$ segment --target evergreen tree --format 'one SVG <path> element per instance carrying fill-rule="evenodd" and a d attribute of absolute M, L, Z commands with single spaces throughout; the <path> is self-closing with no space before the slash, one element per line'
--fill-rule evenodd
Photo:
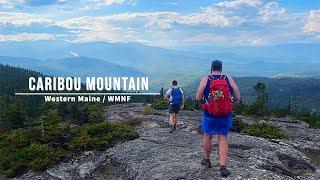
<path fill-rule="evenodd" d="M 266 114 L 267 112 L 267 105 L 266 107 L 268 100 L 268 94 L 266 92 L 266 85 L 264 83 L 258 82 L 254 87 L 254 89 L 257 95 L 257 99 L 255 101 L 249 108 L 249 113 L 255 114 L 261 116 Z"/>
<path fill-rule="evenodd" d="M 160 96 L 163 97 L 164 95 L 164 90 L 163 85 L 160 90 Z"/>

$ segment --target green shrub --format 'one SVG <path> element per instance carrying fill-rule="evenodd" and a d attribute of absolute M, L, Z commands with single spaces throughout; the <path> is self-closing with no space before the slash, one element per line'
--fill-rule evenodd
<path fill-rule="evenodd" d="M 262 123 L 258 124 L 248 125 L 242 132 L 252 136 L 261 137 L 269 139 L 280 139 L 287 138 L 287 135 L 282 131 L 280 127 L 276 125 L 272 125 L 265 123 Z"/>
<path fill-rule="evenodd" d="M 152 106 L 153 108 L 159 110 L 168 109 L 168 101 L 167 101 L 164 99 L 160 99 L 156 100 L 156 101 Z"/>
<path fill-rule="evenodd" d="M 137 132 L 132 127 L 128 126 L 120 122 L 116 123 L 100 122 L 102 123 L 91 124 L 73 128 L 71 130 L 75 137 L 67 146 L 71 149 L 79 150 L 90 149 L 105 149 L 116 142 L 121 141 L 131 140 L 136 138 L 139 136 Z"/>
<path fill-rule="evenodd" d="M 47 112 L 41 117 L 44 124 L 46 125 L 50 125 L 57 124 L 57 123 L 62 121 L 62 116 L 60 116 L 58 109 L 49 109 L 51 110 L 47 110 L 49 111 Z"/>
<path fill-rule="evenodd" d="M 0 150 L 1 154 L 13 152 L 19 149 L 29 146 L 31 143 L 40 141 L 41 139 L 41 130 L 38 128 L 32 128 L 28 129 L 19 129 L 13 130 L 9 132 L 1 134 L 0 137 Z"/>
<path fill-rule="evenodd" d="M 147 105 L 145 106 L 143 106 L 143 110 L 145 115 L 164 115 L 162 113 L 155 111 L 155 109 Z"/>
<path fill-rule="evenodd" d="M 195 101 L 197 100 L 191 99 L 190 97 L 186 99 L 184 105 L 184 110 L 188 110 L 193 111 L 200 110 L 200 106 L 199 102 Z"/>
<path fill-rule="evenodd" d="M 115 123 L 103 122 L 72 127 L 67 124 L 58 124 L 45 127 L 43 129 L 39 127 L 35 127 L 28 129 L 18 129 L 5 133 L 0 134 L 0 174 L 12 177 L 23 173 L 29 170 L 40 171 L 57 162 L 64 158 L 68 158 L 75 154 L 77 154 L 78 150 L 93 149 L 105 150 L 117 142 L 120 142 L 134 139 L 139 136 L 138 132 L 131 126 L 128 125 L 133 122 L 128 123 L 120 122 Z M 42 133 L 44 130 L 44 136 Z"/>
<path fill-rule="evenodd" d="M 70 139 L 72 135 L 70 132 L 70 128 L 68 124 L 55 124 L 57 125 L 52 125 L 44 128 L 44 133 L 43 142 L 45 143 L 49 143 L 53 142 L 61 144 L 63 144 L 67 143 Z"/>
<path fill-rule="evenodd" d="M 144 119 L 138 118 L 132 118 L 124 121 L 122 121 L 120 122 L 126 126 L 134 126 L 132 127 L 137 126 L 138 126 L 142 124 L 143 120 Z"/>
<path fill-rule="evenodd" d="M 10 177 L 20 174 L 26 171 L 27 170 L 31 170 L 38 171 L 43 170 L 47 167 L 58 161 L 62 158 L 66 156 L 66 152 L 65 151 L 61 149 L 49 148 L 47 144 L 42 144 L 44 145 L 33 143 L 28 146 L 28 147 L 20 149 L 13 153 L 9 154 L 5 156 L 1 156 L 0 163 L 0 172 Z"/>
<path fill-rule="evenodd" d="M 239 133 L 248 126 L 242 119 L 235 118 L 233 121 L 231 131 L 233 132 L 237 132 Z"/>
<path fill-rule="evenodd" d="M 104 119 L 102 107 L 98 105 L 92 105 L 88 107 L 88 119 L 90 123 L 95 123 L 100 122 Z"/>

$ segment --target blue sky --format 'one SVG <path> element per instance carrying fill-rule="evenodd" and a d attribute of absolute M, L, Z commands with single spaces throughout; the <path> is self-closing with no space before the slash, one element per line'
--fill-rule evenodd
<path fill-rule="evenodd" d="M 299 0 L 235 0 L 231 1 L 217 0 L 0 0 L 0 41 L 19 41 L 62 40 L 77 43 L 92 41 L 123 42 L 137 42 L 151 45 L 171 48 L 182 46 L 258 46 L 293 43 L 320 43 L 320 0 L 303 1 Z"/>

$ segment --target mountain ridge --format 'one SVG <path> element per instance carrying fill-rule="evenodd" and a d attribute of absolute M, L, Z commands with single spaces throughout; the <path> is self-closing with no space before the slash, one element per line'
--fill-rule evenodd
<path fill-rule="evenodd" d="M 231 72 L 237 72 L 244 76 L 245 74 L 252 75 L 259 75 L 271 77 L 281 73 L 290 72 L 299 72 L 303 69 L 310 71 L 315 71 L 319 65 L 319 53 L 320 45 L 316 44 L 290 44 L 278 46 L 240 47 L 227 48 L 211 47 L 206 52 L 202 52 L 196 48 L 180 48 L 170 49 L 154 46 L 149 46 L 144 44 L 131 42 L 125 43 L 113 43 L 101 41 L 81 43 L 71 43 L 63 41 L 39 41 L 35 42 L 0 42 L 0 54 L 4 56 L 21 56 L 38 59 L 57 59 L 77 56 L 81 56 L 100 59 L 106 59 L 111 62 L 116 64 L 133 67 L 137 70 L 152 73 L 164 72 L 169 73 L 182 72 L 180 73 L 196 72 L 203 73 L 207 71 L 211 60 L 216 59 L 222 60 L 225 64 L 225 70 Z M 259 69 L 256 71 L 255 66 Z"/>

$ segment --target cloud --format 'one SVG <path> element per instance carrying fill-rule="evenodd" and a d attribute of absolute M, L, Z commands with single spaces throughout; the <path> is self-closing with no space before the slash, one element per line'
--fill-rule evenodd
<path fill-rule="evenodd" d="M 10 9 L 16 7 L 18 5 L 20 5 L 24 3 L 24 0 L 0 0 L 0 7 L 7 9 Z"/>
<path fill-rule="evenodd" d="M 0 41 L 31 41 L 48 40 L 54 40 L 55 38 L 55 36 L 48 34 L 43 34 L 45 33 L 39 34 L 33 34 L 23 33 L 19 33 L 21 34 L 7 35 L 0 34 Z"/>
<path fill-rule="evenodd" d="M 227 1 L 219 2 L 215 4 L 218 7 L 232 9 L 233 9 L 243 6 L 247 6 L 256 7 L 262 5 L 262 1 L 260 0 L 235 0 L 233 1 Z"/>
<path fill-rule="evenodd" d="M 308 34 L 315 34 L 320 33 L 320 9 L 318 10 L 311 10 L 309 13 L 308 18 L 306 23 L 303 27 L 302 31 Z"/>
<path fill-rule="evenodd" d="M 51 20 L 47 19 L 35 14 L 23 13 L 18 13 L 4 12 L 0 12 L 0 26 L 5 25 L 3 24 L 9 23 L 17 26 L 28 25 L 29 25 L 33 23 L 45 24 L 49 24 L 53 23 L 53 20 Z"/>
<path fill-rule="evenodd" d="M 31 6 L 43 6 L 47 5 L 62 4 L 66 3 L 69 0 L 0 0 L 0 7 L 2 7 L 6 9 L 11 9 L 16 7 Z"/>
<path fill-rule="evenodd" d="M 264 22 L 280 20 L 286 16 L 286 10 L 283 8 L 279 6 L 281 5 L 277 2 L 275 2 L 273 1 L 266 4 L 262 7 L 260 9 L 257 15 L 258 15 L 258 19 Z"/>
<path fill-rule="evenodd" d="M 29 25 L 33 23 L 45 24 L 49 24 L 53 23 L 53 20 L 51 20 L 47 19 L 35 14 L 23 13 L 18 13 L 4 12 L 0 12 L 0 26 L 1 26 L 7 23 L 14 24 L 12 25 L 18 26 Z"/>
<path fill-rule="evenodd" d="M 244 45 L 259 46 L 267 44 L 266 40 L 262 39 L 264 38 L 258 37 L 251 37 L 247 39 L 240 38 L 236 38 L 234 42 L 234 44 L 242 46 Z"/>
<path fill-rule="evenodd" d="M 83 3 L 84 4 L 91 9 L 97 10 L 106 7 L 114 5 L 128 5 L 135 6 L 137 4 L 137 0 L 88 0 Z"/>
<path fill-rule="evenodd" d="M 310 11 L 308 14 L 290 14 L 281 5 L 278 0 L 244 0 L 222 1 L 192 11 L 174 12 L 130 12 L 114 14 L 100 14 L 100 11 L 94 11 L 101 16 L 85 16 L 96 8 L 112 8 L 111 5 L 134 5 L 138 2 L 135 0 L 88 0 L 86 1 L 73 1 L 74 5 L 81 5 L 85 10 L 71 10 L 75 6 L 62 6 L 58 8 L 66 8 L 65 12 L 59 11 L 59 18 L 49 13 L 45 16 L 40 14 L 0 12 L 0 30 L 3 35 L 8 34 L 8 35 L 21 33 L 36 34 L 53 34 L 55 38 L 65 40 L 76 42 L 97 41 L 120 42 L 139 42 L 150 45 L 171 46 L 186 44 L 204 44 L 251 45 L 253 46 L 277 43 L 298 42 L 301 40 L 306 40 L 306 33 L 309 34 L 313 33 L 313 37 L 319 37 L 320 35 L 315 33 L 319 31 L 319 10 Z M 9 7 L 11 1 L 0 0 L 0 4 L 6 2 Z M 67 4 L 65 0 L 53 2 Z M 46 0 L 46 5 L 50 2 Z"/>
<path fill-rule="evenodd" d="M 141 42 L 154 45 L 176 45 L 180 43 L 198 44 L 205 43 L 223 43 L 247 45 L 261 45 L 277 41 L 274 37 L 281 39 L 281 36 L 285 36 L 287 26 L 294 27 L 298 25 L 296 20 L 292 24 L 288 23 L 293 20 L 280 5 L 277 1 L 243 0 L 237 0 L 233 1 L 223 1 L 201 9 L 197 12 L 183 14 L 178 12 L 144 12 L 124 13 L 94 17 L 90 16 L 79 17 L 63 21 L 56 22 L 56 25 L 66 28 L 75 35 L 75 42 L 100 40 L 114 42 L 126 42 L 130 41 Z M 264 39 L 258 38 L 260 36 L 267 36 Z M 269 32 L 263 28 L 271 28 Z M 269 37 L 272 41 L 267 40 Z"/>
<path fill-rule="evenodd" d="M 33 6 L 43 6 L 47 5 L 60 4 L 66 3 L 69 0 L 24 0 L 24 4 L 26 5 Z"/>
<path fill-rule="evenodd" d="M 60 21 L 55 24 L 58 26 L 63 27 L 67 29 L 74 34 L 75 34 L 76 38 L 75 41 L 90 41 L 101 40 L 113 42 L 120 41 L 120 36 L 119 38 L 120 30 L 122 29 L 117 28 L 113 25 L 108 24 L 108 22 L 102 17 L 93 17 L 85 16 L 83 17 L 75 18 L 63 21 Z"/>
<path fill-rule="evenodd" d="M 69 51 L 70 55 L 75 57 L 79 57 L 79 54 L 73 51 Z"/>
<path fill-rule="evenodd" d="M 89 0 L 89 2 L 94 2 L 96 6 L 100 7 L 114 5 L 114 4 L 118 4 L 120 5 L 124 3 L 124 0 Z"/>
<path fill-rule="evenodd" d="M 189 25 L 193 26 L 202 25 L 207 25 L 215 27 L 222 27 L 237 26 L 245 23 L 278 21 L 282 17 L 286 15 L 285 9 L 280 7 L 279 3 L 275 1 L 266 2 L 258 0 L 237 0 L 233 1 L 225 1 L 213 4 L 211 6 L 204 8 L 197 12 L 186 14 L 181 14 L 177 12 L 156 12 L 134 13 L 126 13 L 110 16 L 111 20 L 128 21 L 135 21 L 144 22 L 146 27 L 154 27 L 156 26 L 165 29 L 171 28 L 174 24 Z"/>
<path fill-rule="evenodd" d="M 228 41 L 229 40 L 225 37 L 221 35 L 207 34 L 201 34 L 197 35 L 190 37 L 187 38 L 182 41 L 183 43 L 192 44 L 207 44 L 214 43 L 216 44 L 227 43 Z"/>

